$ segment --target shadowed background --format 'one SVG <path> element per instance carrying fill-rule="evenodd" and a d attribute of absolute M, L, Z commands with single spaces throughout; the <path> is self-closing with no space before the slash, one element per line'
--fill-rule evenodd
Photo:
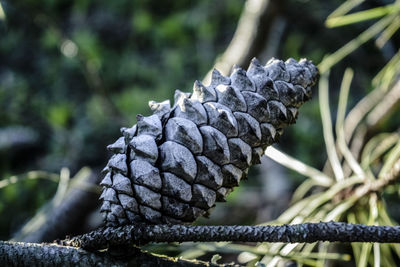
<path fill-rule="evenodd" d="M 98 188 L 92 184 L 98 182 L 98 176 L 109 156 L 104 146 L 115 141 L 120 135 L 119 128 L 136 123 L 136 114 L 149 114 L 148 101 L 172 99 L 174 90 L 191 91 L 195 79 L 202 80 L 215 64 L 223 72 L 229 72 L 230 64 L 237 63 L 246 68 L 251 58 L 256 56 L 263 62 L 273 56 L 283 59 L 291 57 L 297 59 L 305 57 L 319 64 L 324 56 L 340 48 L 373 23 L 368 21 L 341 28 L 327 29 L 324 24 L 325 18 L 343 1 L 303 1 L 297 0 L 277 1 L 212 0 L 190 1 L 143 1 L 135 0 L 99 1 L 87 0 L 63 1 L 45 0 L 35 1 L 25 0 L 18 1 L 2 0 L 0 13 L 0 239 L 7 239 L 16 234 L 18 239 L 41 241 L 45 238 L 57 238 L 63 231 L 48 235 L 52 230 L 46 230 L 38 236 L 33 234 L 44 220 L 67 223 L 71 216 L 83 217 L 80 222 L 72 221 L 66 233 L 80 233 L 99 226 L 97 207 Z M 271 161 L 265 160 L 261 167 L 252 169 L 248 181 L 244 181 L 230 196 L 227 204 L 219 204 L 209 220 L 201 219 L 199 224 L 256 224 L 276 218 L 288 205 L 293 190 L 304 178 L 287 170 Z M 397 51 L 400 39 L 395 35 L 382 49 L 370 42 L 346 58 L 331 73 L 331 100 L 336 103 L 344 65 L 357 70 L 348 106 L 353 106 L 371 87 L 370 81 Z M 284 151 L 319 169 L 323 167 L 326 160 L 317 97 L 301 109 L 298 123 L 286 130 L 279 145 Z M 229 47 L 239 23 L 244 23 L 244 31 L 237 36 L 242 37 L 255 26 L 254 38 L 238 47 Z M 376 0 L 361 4 L 355 11 L 376 7 L 392 2 Z M 379 126 L 383 129 L 394 129 L 399 122 L 393 119 Z M 42 217 L 38 216 L 20 231 L 22 226 L 42 207 Z M 75 204 L 68 205 L 49 216 L 49 212 L 62 202 Z M 14 176 L 14 180 L 9 180 L 10 185 L 2 187 L 1 180 Z"/>

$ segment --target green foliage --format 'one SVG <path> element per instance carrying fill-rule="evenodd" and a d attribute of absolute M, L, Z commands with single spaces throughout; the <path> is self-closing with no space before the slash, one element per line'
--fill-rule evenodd
<path fill-rule="evenodd" d="M 175 88 L 186 90 L 192 86 L 188 81 L 198 79 L 208 70 L 217 54 L 223 50 L 230 37 L 226 35 L 221 39 L 220 32 L 233 32 L 236 22 L 241 10 L 242 1 L 219 1 L 218 5 L 210 1 L 187 2 L 183 1 L 171 1 L 161 3 L 155 1 L 58 1 L 41 0 L 16 2 L 12 1 L 4 1 L 3 6 L 8 16 L 1 27 L 0 55 L 7 55 L 2 61 L 0 71 L 0 103 L 2 110 L 0 125 L 18 124 L 29 126 L 38 131 L 42 139 L 36 144 L 41 153 L 36 155 L 34 160 L 47 163 L 36 167 L 45 169 L 58 170 L 61 166 L 39 159 L 44 155 L 51 156 L 61 144 L 50 138 L 57 129 L 73 132 L 83 123 L 88 123 L 92 131 L 85 132 L 85 139 L 90 142 L 100 126 L 97 122 L 107 122 L 109 126 L 102 130 L 103 140 L 95 145 L 102 147 L 117 136 L 119 126 L 132 124 L 135 120 L 134 114 L 147 112 L 147 101 L 154 96 L 158 99 L 172 95 Z M 78 156 L 66 164 L 75 169 L 87 163 Z M 3 168 L 0 174 L 6 173 Z M 101 114 L 102 120 L 96 114 Z"/>
<path fill-rule="evenodd" d="M 63 167 L 68 167 L 74 173 L 84 165 L 96 167 L 103 165 L 107 157 L 105 146 L 118 138 L 120 127 L 132 125 L 136 120 L 136 114 L 149 113 L 148 100 L 161 100 L 172 97 L 175 89 L 189 91 L 192 86 L 189 82 L 201 78 L 211 66 L 218 53 L 222 52 L 234 31 L 244 0 L 224 1 L 137 1 L 126 0 L 108 1 L 79 0 L 69 1 L 42 0 L 38 1 L 18 1 L 4 0 L 0 6 L 0 87 L 0 137 L 7 129 L 7 136 L 23 137 L 31 133 L 37 137 L 25 143 L 8 141 L 10 145 L 0 147 L 0 179 L 6 179 L 10 174 L 21 173 L 33 169 L 39 169 L 57 172 Z M 14 231 L 27 217 L 9 218 L 6 214 L 13 210 L 15 214 L 23 214 L 25 198 L 21 198 L 20 190 L 27 190 L 27 184 L 23 183 L 0 189 L 0 202 L 3 208 L 0 212 L 0 234 L 3 238 L 9 234 L 10 224 L 15 224 Z M 53 187 L 43 186 L 36 198 L 31 193 L 32 203 L 41 204 L 54 193 Z M 26 213 L 32 215 L 39 205 L 26 206 Z M 18 126 L 20 130 L 10 133 L 11 126 Z M 22 136 L 23 129 L 26 133 Z"/>

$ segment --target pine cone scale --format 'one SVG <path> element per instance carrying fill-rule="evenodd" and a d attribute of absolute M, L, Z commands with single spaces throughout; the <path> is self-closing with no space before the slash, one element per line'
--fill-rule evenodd
<path fill-rule="evenodd" d="M 211 84 L 207 87 L 197 80 L 194 84 L 192 93 L 184 93 L 178 90 L 175 94 L 175 105 L 171 108 L 169 101 L 148 103 L 155 114 L 147 117 L 137 115 L 138 123 L 130 128 L 121 129 L 123 136 L 106 148 L 114 153 L 103 172 L 105 177 L 101 183 L 104 189 L 100 199 L 104 202 L 101 208 L 106 224 L 114 226 L 138 222 L 161 223 L 178 223 L 191 222 L 200 216 L 206 216 L 217 201 L 225 201 L 226 197 L 241 180 L 246 179 L 249 166 L 259 163 L 266 147 L 278 140 L 284 126 L 295 122 L 298 114 L 298 108 L 311 96 L 311 88 L 316 81 L 318 74 L 316 67 L 306 60 L 297 61 L 290 59 L 285 62 L 273 59 L 263 66 L 256 60 L 252 60 L 247 72 L 236 66 L 229 77 L 222 76 L 217 70 L 213 71 Z"/>

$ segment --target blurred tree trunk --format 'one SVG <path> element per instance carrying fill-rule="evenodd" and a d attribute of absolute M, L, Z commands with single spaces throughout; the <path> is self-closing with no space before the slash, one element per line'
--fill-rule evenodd
<path fill-rule="evenodd" d="M 224 75 L 228 75 L 231 69 L 234 64 L 241 66 L 247 66 L 252 58 L 260 54 L 266 50 L 266 45 L 269 41 L 271 36 L 275 29 L 279 29 L 281 26 L 282 20 L 279 16 L 285 1 L 275 0 L 247 0 L 245 4 L 234 35 L 230 43 L 227 48 L 220 57 L 218 57 L 215 63 L 214 68 L 219 70 Z M 212 70 L 210 70 L 203 80 L 205 84 L 209 83 L 211 78 Z M 266 60 L 261 57 L 262 62 Z"/>
<path fill-rule="evenodd" d="M 39 243 L 42 242 L 50 242 L 54 240 L 63 238 L 67 235 L 73 235 L 83 233 L 83 232 L 93 230 L 93 228 L 88 228 L 86 222 L 88 217 L 91 213 L 99 204 L 98 198 L 100 191 L 98 184 L 101 178 L 97 171 L 92 171 L 84 168 L 75 175 L 75 178 L 71 179 L 68 186 L 69 188 L 59 202 L 61 203 L 54 203 L 54 199 L 49 202 L 13 236 L 12 241 L 18 241 Z"/>

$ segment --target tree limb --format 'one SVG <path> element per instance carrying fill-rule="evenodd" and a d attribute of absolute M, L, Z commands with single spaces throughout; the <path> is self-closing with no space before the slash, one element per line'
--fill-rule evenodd
<path fill-rule="evenodd" d="M 350 224 L 338 222 L 323 222 L 319 223 L 309 223 L 293 225 L 271 226 L 199 226 L 177 225 L 129 225 L 117 228 L 107 227 L 83 235 L 60 241 L 60 244 L 70 246 L 79 247 L 90 250 L 106 248 L 107 246 L 136 244 L 141 245 L 151 242 L 189 242 L 235 241 L 244 242 L 274 242 L 297 243 L 311 243 L 319 241 L 342 242 L 369 242 L 392 243 L 400 243 L 400 226 L 371 226 L 356 224 Z"/>
<path fill-rule="evenodd" d="M 16 242 L 6 242 L 0 241 L 0 265 L 3 266 L 152 266 L 165 267 L 174 266 L 178 267 L 201 266 L 220 266 L 215 264 L 211 264 L 196 260 L 186 260 L 167 257 L 165 256 L 155 255 L 141 251 L 137 248 L 133 247 L 118 248 L 120 255 L 110 252 L 92 252 L 77 248 L 52 244 L 43 244 Z"/>
<path fill-rule="evenodd" d="M 115 265 L 117 261 L 99 255 L 95 253 L 76 248 L 60 246 L 53 244 L 45 245 L 33 243 L 13 242 L 6 242 L 0 241 L 0 263 L 9 266 L 29 266 L 27 265 L 36 266 L 41 266 L 45 265 L 47 266 L 54 265 L 59 266 L 67 263 L 72 266 L 78 264 L 89 266 L 94 266 L 98 264 L 111 265 Z"/>

